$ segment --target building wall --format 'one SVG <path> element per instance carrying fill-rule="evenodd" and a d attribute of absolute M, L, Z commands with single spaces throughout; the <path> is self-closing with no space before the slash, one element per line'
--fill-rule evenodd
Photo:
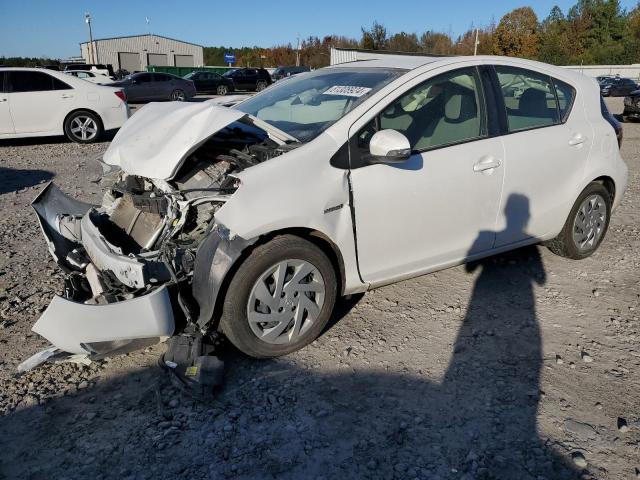
<path fill-rule="evenodd" d="M 175 55 L 192 55 L 194 60 L 194 66 L 203 66 L 203 47 L 155 35 L 141 35 L 139 36 L 123 37 L 93 41 L 94 51 L 98 61 L 92 62 L 90 59 L 89 42 L 81 43 L 81 55 L 87 63 L 93 63 L 112 64 L 115 71 L 119 69 L 118 52 L 137 53 L 140 59 L 141 70 L 145 70 L 148 65 L 148 54 L 167 54 L 167 66 L 175 66 Z"/>

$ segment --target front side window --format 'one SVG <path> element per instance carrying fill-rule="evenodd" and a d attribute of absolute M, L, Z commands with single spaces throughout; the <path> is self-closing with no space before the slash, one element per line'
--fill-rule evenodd
<path fill-rule="evenodd" d="M 358 133 L 357 143 L 361 153 L 366 155 L 370 139 L 377 130 L 392 129 L 403 133 L 408 139 L 412 149 L 420 151 L 482 138 L 486 136 L 486 125 L 481 84 L 475 69 L 469 68 L 454 71 L 432 78 L 404 94 L 388 106 L 371 122 Z"/>
<path fill-rule="evenodd" d="M 322 69 L 300 77 L 293 77 L 285 82 L 279 82 L 263 92 L 233 107 L 267 122 L 303 142 L 310 141 L 378 90 L 396 78 L 405 73 L 406 70 L 377 68 L 337 68 Z"/>
<path fill-rule="evenodd" d="M 525 69 L 503 66 L 496 66 L 495 68 L 504 100 L 509 131 L 513 132 L 552 125 L 560 123 L 557 103 L 550 77 L 546 75 Z"/>

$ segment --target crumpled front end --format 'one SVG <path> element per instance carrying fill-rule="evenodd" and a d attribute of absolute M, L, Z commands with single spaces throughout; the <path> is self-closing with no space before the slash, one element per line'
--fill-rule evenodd
<path fill-rule="evenodd" d="M 122 255 L 122 251 L 108 242 L 100 232 L 94 220 L 100 208 L 71 199 L 65 195 L 53 184 L 48 184 L 32 204 L 36 213 L 51 254 L 67 275 L 62 295 L 57 295 L 33 327 L 33 331 L 43 336 L 59 349 L 68 353 L 101 356 L 113 353 L 122 353 L 156 343 L 170 337 L 175 329 L 174 315 L 168 288 L 158 282 L 155 286 L 149 279 L 150 272 L 154 272 L 157 263 L 150 259 Z M 165 269 L 157 278 L 171 278 Z"/>
<path fill-rule="evenodd" d="M 110 175 L 112 184 L 105 193 L 101 205 L 89 205 L 66 196 L 53 184 L 47 185 L 33 203 L 51 254 L 66 274 L 63 294 L 55 298 L 32 329 L 62 351 L 100 356 L 124 352 L 162 341 L 190 326 L 192 331 L 205 332 L 212 313 L 211 299 L 218 293 L 206 294 L 205 289 L 212 289 L 210 271 L 221 277 L 220 268 L 210 268 L 207 262 L 230 269 L 232 257 L 210 238 L 225 238 L 224 228 L 216 224 L 215 214 L 239 187 L 235 173 L 286 152 L 293 147 L 271 140 L 268 134 L 253 125 L 234 122 L 203 142 L 181 162 L 182 166 L 171 179 L 154 179 L 122 171 Z M 245 246 L 251 243 L 243 240 L 239 245 Z"/>

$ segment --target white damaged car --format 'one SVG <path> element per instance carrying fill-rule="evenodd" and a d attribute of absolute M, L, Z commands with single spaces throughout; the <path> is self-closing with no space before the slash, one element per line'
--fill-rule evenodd
<path fill-rule="evenodd" d="M 89 205 L 67 197 L 51 183 L 33 202 L 52 255 L 67 274 L 63 297 L 57 295 L 33 328 L 62 351 L 102 356 L 153 343 L 182 332 L 222 332 L 240 351 L 260 359 L 287 354 L 311 343 L 324 329 L 338 298 L 533 243 L 544 242 L 556 253 L 577 260 L 591 255 L 603 240 L 611 215 L 626 189 L 627 169 L 619 153 L 619 127 L 602 106 L 596 81 L 570 71 L 531 61 L 494 57 L 393 57 L 340 65 L 296 76 L 228 109 L 213 102 L 148 104 L 122 127 L 103 157 L 111 180 L 101 205 Z"/>

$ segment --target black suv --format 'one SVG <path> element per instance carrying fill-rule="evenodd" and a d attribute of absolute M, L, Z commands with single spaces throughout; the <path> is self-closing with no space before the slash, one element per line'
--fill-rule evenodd
<path fill-rule="evenodd" d="M 615 78 L 604 79 L 600 85 L 601 95 L 614 97 L 625 96 L 638 89 L 636 82 L 628 78 L 613 77 Z"/>
<path fill-rule="evenodd" d="M 299 73 L 309 72 L 311 70 L 309 66 L 280 66 L 274 71 L 272 75 L 273 81 L 277 81 L 283 78 L 295 75 Z"/>
<path fill-rule="evenodd" d="M 234 83 L 232 79 L 218 74 L 214 72 L 196 71 L 188 74 L 183 77 L 194 82 L 197 93 L 214 93 L 218 95 L 223 95 L 234 91 Z"/>
<path fill-rule="evenodd" d="M 223 76 L 232 80 L 236 90 L 246 90 L 259 91 L 263 90 L 272 83 L 271 77 L 267 70 L 260 68 L 240 68 L 225 72 Z"/>

